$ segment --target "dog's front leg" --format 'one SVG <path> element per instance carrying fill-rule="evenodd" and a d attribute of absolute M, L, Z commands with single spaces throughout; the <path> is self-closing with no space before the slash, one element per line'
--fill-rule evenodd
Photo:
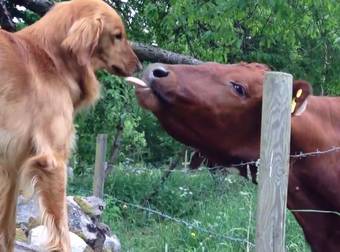
<path fill-rule="evenodd" d="M 12 252 L 14 248 L 15 233 L 16 223 L 15 225 L 16 205 L 17 191 L 16 178 L 15 174 L 11 174 L 6 168 L 0 166 L 0 252 Z"/>

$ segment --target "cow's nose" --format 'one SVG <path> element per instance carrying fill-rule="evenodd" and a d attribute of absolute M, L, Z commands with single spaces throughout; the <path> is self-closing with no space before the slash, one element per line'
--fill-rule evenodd
<path fill-rule="evenodd" d="M 151 87 L 155 82 L 156 81 L 160 81 L 165 78 L 170 74 L 170 72 L 167 68 L 166 65 L 164 65 L 160 63 L 156 63 L 148 66 L 143 75 L 143 80 Z"/>
<path fill-rule="evenodd" d="M 152 73 L 153 77 L 158 78 L 163 78 L 168 76 L 169 72 L 170 71 L 168 71 L 162 66 L 158 66 L 158 67 L 152 70 Z"/>
<path fill-rule="evenodd" d="M 165 65 L 158 63 L 150 65 L 146 71 L 147 76 L 150 81 L 155 80 L 153 79 L 158 79 L 167 77 L 169 75 L 169 71 L 167 70 Z"/>

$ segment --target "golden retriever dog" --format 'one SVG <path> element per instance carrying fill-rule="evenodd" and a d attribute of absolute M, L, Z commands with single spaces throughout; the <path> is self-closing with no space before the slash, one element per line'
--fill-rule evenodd
<path fill-rule="evenodd" d="M 0 252 L 13 251 L 15 235 L 16 200 L 19 192 L 29 193 L 34 192 L 38 195 L 42 222 L 47 228 L 49 240 L 45 249 L 49 251 L 70 251 L 70 245 L 66 204 L 66 164 L 72 147 L 74 135 L 73 119 L 76 112 L 81 108 L 93 104 L 99 96 L 99 84 L 95 76 L 95 70 L 102 69 L 121 76 L 129 76 L 141 65 L 128 43 L 122 20 L 114 10 L 101 0 L 73 0 L 68 2 L 58 3 L 55 7 L 36 23 L 16 33 L 9 33 L 0 29 Z"/>

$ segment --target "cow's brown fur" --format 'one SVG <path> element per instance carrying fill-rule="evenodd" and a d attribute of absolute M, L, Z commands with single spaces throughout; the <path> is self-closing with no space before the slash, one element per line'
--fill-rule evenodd
<path fill-rule="evenodd" d="M 65 199 L 66 195 L 66 163 L 73 144 L 74 127 L 73 120 L 75 112 L 81 108 L 93 104 L 99 95 L 99 85 L 93 71 L 104 68 L 114 74 L 129 76 L 140 64 L 127 41 L 123 24 L 118 14 L 101 0 L 74 0 L 57 4 L 47 15 L 34 24 L 16 33 L 9 33 L 0 29 L 0 222 L 0 251 L 13 251 L 13 243 L 15 235 L 15 210 L 17 194 L 21 191 L 26 194 L 35 190 L 38 194 L 42 215 L 42 222 L 47 226 L 49 236 L 47 250 L 70 251 L 70 246 Z"/>
<path fill-rule="evenodd" d="M 140 104 L 154 113 L 168 133 L 180 141 L 197 149 L 215 163 L 227 166 L 242 161 L 251 161 L 259 159 L 262 94 L 262 85 L 264 78 L 264 73 L 269 70 L 266 66 L 258 64 L 245 64 L 223 65 L 210 63 L 197 66 L 184 66 L 152 65 L 146 71 L 144 77 L 151 89 L 137 88 L 137 94 Z M 327 154 L 307 157 L 299 159 L 292 158 L 290 162 L 288 197 L 288 208 L 292 210 L 303 209 L 334 211 L 340 212 L 340 152 L 332 152 Z M 311 152 L 331 149 L 334 146 L 340 146 L 340 98 L 332 97 L 320 97 L 309 95 L 310 89 L 308 83 L 301 81 L 295 81 L 293 93 L 296 94 L 298 89 L 303 89 L 303 94 L 297 101 L 299 109 L 307 100 L 307 108 L 301 115 L 292 117 L 292 128 L 291 153 Z M 320 252 L 335 252 L 340 250 L 340 217 L 334 214 L 297 212 L 292 212 L 303 229 L 305 236 L 313 251 Z M 242 96 L 236 93 L 230 81 L 238 83 L 246 88 L 246 95 Z M 158 77 L 153 76 L 153 71 L 160 68 L 168 72 Z M 246 176 L 245 168 L 240 168 L 243 176 Z M 257 167 L 252 167 L 254 175 Z"/>

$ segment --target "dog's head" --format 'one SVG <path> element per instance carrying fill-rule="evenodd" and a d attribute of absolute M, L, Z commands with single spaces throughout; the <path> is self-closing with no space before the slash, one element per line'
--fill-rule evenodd
<path fill-rule="evenodd" d="M 111 73 L 122 76 L 129 76 L 140 67 L 140 63 L 137 57 L 133 51 L 128 41 L 122 20 L 118 14 L 109 6 L 101 0 L 74 0 L 68 3 L 72 6 L 72 15 L 74 18 L 65 38 L 62 43 L 62 47 L 76 57 L 78 64 L 82 66 L 91 65 L 94 70 L 105 69 Z"/>

